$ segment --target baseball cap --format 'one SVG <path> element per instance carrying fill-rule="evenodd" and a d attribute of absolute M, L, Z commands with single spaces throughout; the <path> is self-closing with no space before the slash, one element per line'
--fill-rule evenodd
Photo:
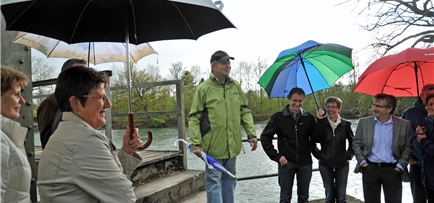
<path fill-rule="evenodd" d="M 224 62 L 228 60 L 229 59 L 234 60 L 234 57 L 229 56 L 226 52 L 219 50 L 220 51 L 216 51 L 211 57 L 210 61 L 211 65 L 212 63 L 217 61 L 220 62 Z"/>

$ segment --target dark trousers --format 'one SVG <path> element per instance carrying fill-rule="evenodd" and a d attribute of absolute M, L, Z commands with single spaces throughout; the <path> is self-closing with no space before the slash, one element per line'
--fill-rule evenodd
<path fill-rule="evenodd" d="M 381 189 L 383 188 L 384 193 L 385 203 L 402 203 L 402 187 L 401 174 L 395 170 L 393 166 L 379 166 L 375 164 L 370 164 L 366 167 L 362 168 L 362 174 L 363 188 L 365 203 L 381 203 Z"/>
<path fill-rule="evenodd" d="M 434 203 L 434 190 L 432 190 L 426 187 L 425 190 L 426 188 L 426 194 L 428 201 L 428 203 Z"/>
<path fill-rule="evenodd" d="M 411 164 L 410 167 L 409 175 L 410 181 L 410 185 L 413 199 L 413 203 L 426 203 L 426 200 L 425 189 L 422 183 L 421 174 L 422 176 L 421 172 L 422 168 L 419 165 L 415 164 Z"/>
<path fill-rule="evenodd" d="M 278 178 L 279 184 L 281 188 L 280 195 L 280 203 L 290 203 L 292 196 L 292 191 L 295 175 L 297 175 L 297 189 L 298 203 L 307 203 L 309 195 L 309 187 L 312 175 L 312 165 L 296 165 L 290 162 L 282 167 L 279 163 L 278 166 Z"/>

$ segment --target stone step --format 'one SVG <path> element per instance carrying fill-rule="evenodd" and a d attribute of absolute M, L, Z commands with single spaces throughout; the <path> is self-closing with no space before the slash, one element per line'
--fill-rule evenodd
<path fill-rule="evenodd" d="M 179 203 L 206 203 L 207 201 L 206 193 L 205 188 L 204 189 L 194 194 L 193 194 L 186 198 L 180 201 Z"/>
<path fill-rule="evenodd" d="M 166 176 L 172 173 L 178 172 L 184 169 L 180 165 L 182 162 L 182 157 L 178 151 L 149 150 L 144 150 L 142 151 L 137 151 L 137 154 L 141 156 L 142 162 L 138 168 L 132 173 L 131 178 L 135 184 L 143 184 L 151 181 L 154 179 L 158 179 L 159 177 Z"/>
<path fill-rule="evenodd" d="M 205 173 L 203 170 L 186 170 L 179 172 L 173 173 L 165 177 L 161 177 L 152 181 L 135 187 L 135 192 L 137 199 L 136 203 L 176 203 L 183 199 L 184 199 L 204 189 L 205 187 L 204 177 Z"/>

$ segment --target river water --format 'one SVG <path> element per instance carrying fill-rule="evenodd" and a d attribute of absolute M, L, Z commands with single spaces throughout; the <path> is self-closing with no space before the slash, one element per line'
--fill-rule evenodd
<path fill-rule="evenodd" d="M 241 181 L 237 182 L 235 202 L 240 203 L 270 203 L 279 202 L 279 198 L 280 188 L 277 181 L 277 177 L 270 177 L 266 178 L 256 179 Z M 277 163 L 270 160 L 263 150 L 259 141 L 257 150 L 252 152 L 248 143 L 243 143 L 244 151 L 237 158 L 237 172 L 236 176 L 239 178 L 244 177 L 254 176 L 277 173 Z M 179 148 L 174 145 L 174 141 L 178 139 L 177 128 L 157 128 L 152 129 L 153 135 L 153 141 L 148 150 L 176 150 Z M 359 199 L 363 201 L 362 174 L 355 174 L 353 171 L 357 162 L 354 157 L 350 164 L 350 171 L 347 189 L 347 194 Z M 318 171 L 313 171 L 310 187 L 309 200 L 321 199 L 325 197 L 324 190 L 322 183 L 322 179 Z M 193 169 L 204 170 L 204 162 L 191 153 L 187 153 L 187 157 L 188 169 Z M 403 183 L 403 187 L 402 202 L 412 202 L 412 200 L 409 183 Z M 117 147 L 121 147 L 124 130 L 113 130 L 113 141 Z M 266 124 L 256 124 L 255 127 L 258 138 Z M 297 202 L 296 181 L 294 184 L 292 202 Z M 35 133 L 35 145 L 40 147 L 39 133 Z M 146 133 L 148 129 L 140 129 L 139 132 L 144 139 L 147 137 Z M 351 120 L 354 133 L 359 120 Z M 313 169 L 318 168 L 318 163 L 314 157 Z M 187 128 L 186 132 L 187 142 L 189 138 Z"/>

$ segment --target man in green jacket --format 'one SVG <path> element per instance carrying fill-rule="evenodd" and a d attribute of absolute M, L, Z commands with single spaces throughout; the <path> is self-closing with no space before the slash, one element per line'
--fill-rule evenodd
<path fill-rule="evenodd" d="M 236 174 L 236 157 L 241 153 L 242 143 L 241 124 L 247 135 L 252 151 L 256 150 L 257 146 L 256 132 L 254 126 L 253 118 L 244 94 L 238 82 L 229 76 L 231 68 L 230 59 L 233 60 L 225 51 L 217 51 L 211 57 L 211 70 L 210 77 L 197 87 L 189 116 L 189 128 L 190 140 L 192 145 L 193 153 L 200 157 L 202 151 L 214 158 L 233 174 Z M 233 203 L 236 183 L 236 179 L 224 173 L 221 173 L 205 166 L 205 175 L 207 198 L 208 203 Z"/>

